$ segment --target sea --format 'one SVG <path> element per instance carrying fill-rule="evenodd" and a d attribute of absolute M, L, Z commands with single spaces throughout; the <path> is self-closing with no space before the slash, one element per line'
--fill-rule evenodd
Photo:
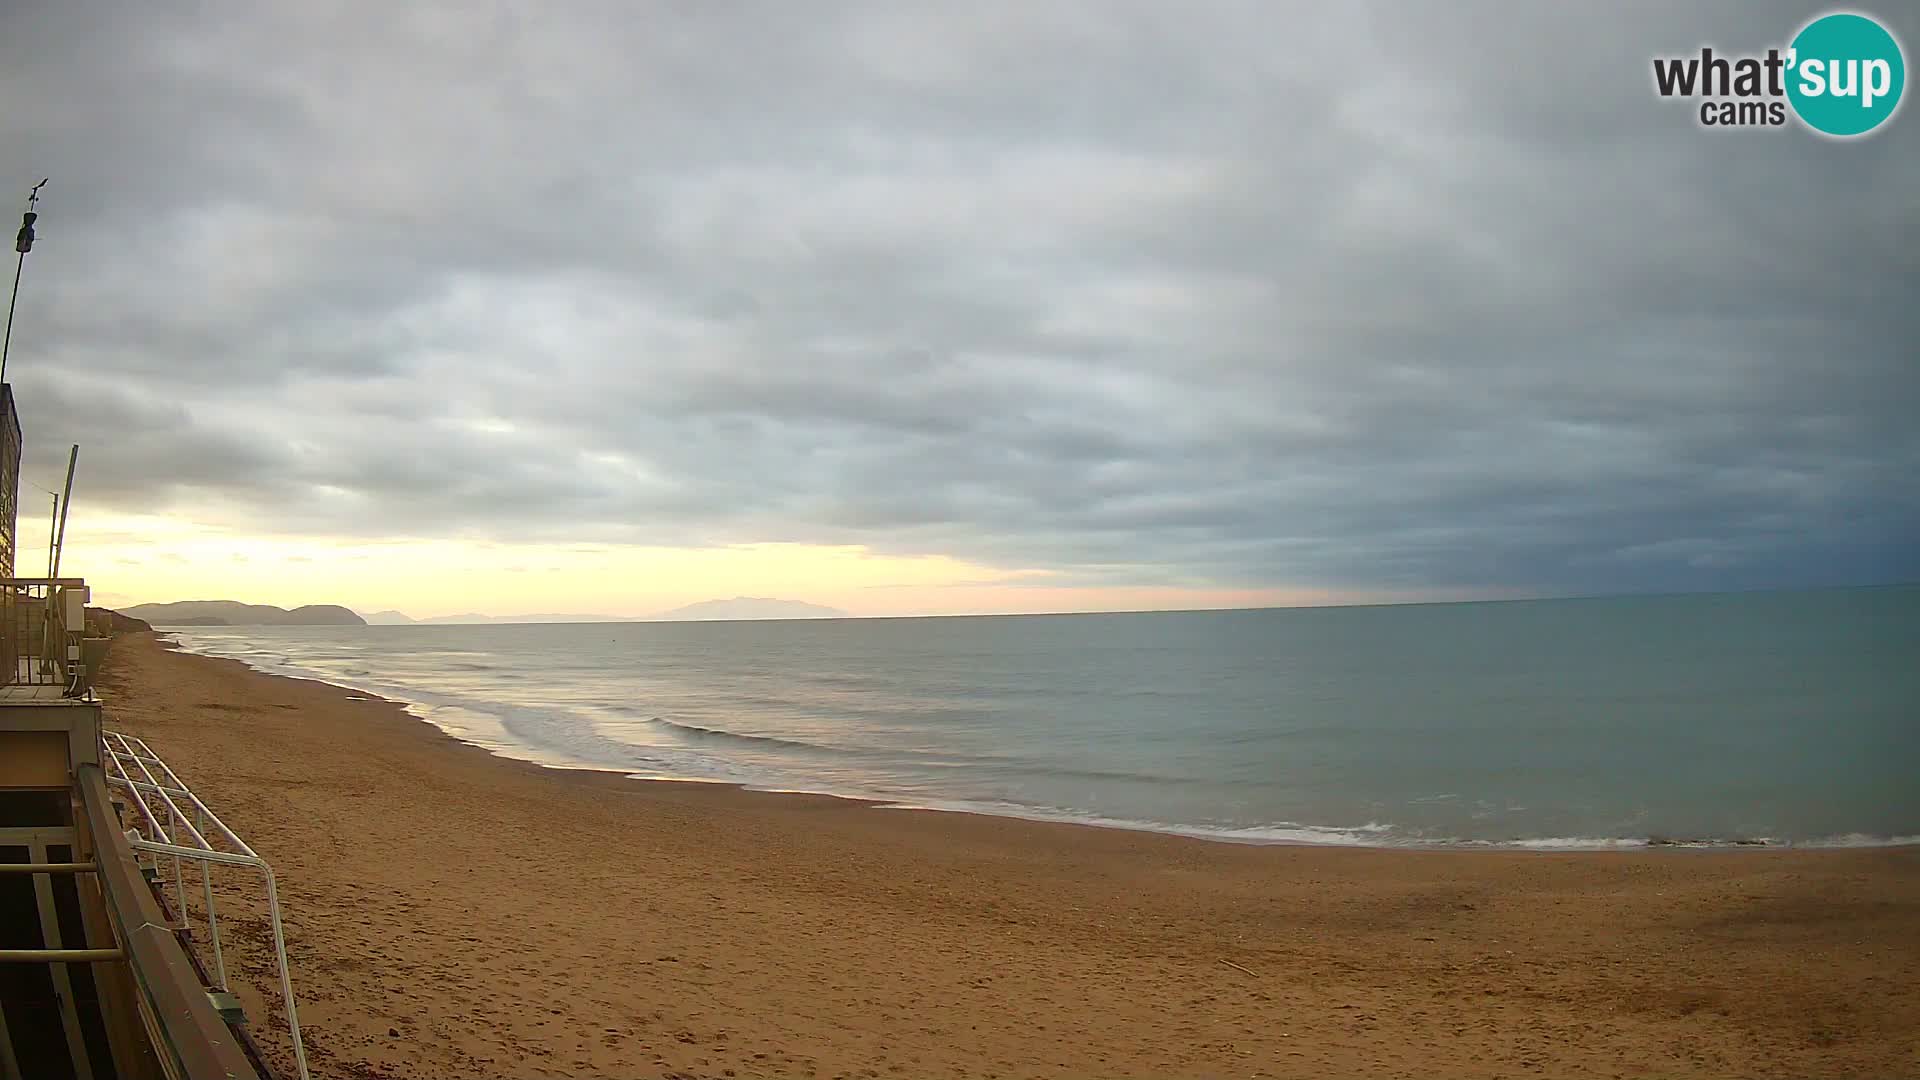
<path fill-rule="evenodd" d="M 1920 843 L 1920 585 L 1879 588 L 1361 607 L 1098 614 L 727 622 L 181 628 L 171 631 L 183 648 L 398 700 L 424 721 L 501 755 L 561 767 L 857 797 L 894 807 L 976 812 L 1169 832 L 1230 841 L 1395 846 L 1503 846 L 1567 849 L 1684 845 L 1864 846 Z"/>

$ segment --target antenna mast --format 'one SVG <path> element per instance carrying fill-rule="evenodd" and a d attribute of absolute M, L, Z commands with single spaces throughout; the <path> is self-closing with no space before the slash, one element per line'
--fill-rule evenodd
<path fill-rule="evenodd" d="M 25 255 L 30 252 L 35 238 L 34 226 L 38 216 L 35 210 L 40 191 L 49 181 L 48 177 L 31 187 L 20 229 L 16 237 L 16 249 L 18 256 L 5 330 L 4 338 L 0 338 L 0 384 L 4 384 L 6 360 L 10 347 L 11 330 Z"/>

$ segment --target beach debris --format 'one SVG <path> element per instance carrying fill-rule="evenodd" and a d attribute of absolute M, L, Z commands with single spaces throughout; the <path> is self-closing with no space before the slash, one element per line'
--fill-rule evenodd
<path fill-rule="evenodd" d="M 1220 962 L 1226 965 L 1242 972 L 1251 977 L 1259 978 L 1255 972 L 1243 966 L 1232 961 L 1220 957 Z"/>

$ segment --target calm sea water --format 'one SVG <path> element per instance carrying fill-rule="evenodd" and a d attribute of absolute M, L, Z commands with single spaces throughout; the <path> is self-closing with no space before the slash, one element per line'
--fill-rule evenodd
<path fill-rule="evenodd" d="M 1584 847 L 1659 839 L 1838 844 L 1920 842 L 1920 586 L 1877 589 L 1333 609 L 793 622 L 180 629 L 185 647 L 397 698 L 446 731 L 504 754 L 554 764 L 868 797 L 914 806 L 1081 820 L 1239 839 L 1376 844 L 1484 843 Z"/>

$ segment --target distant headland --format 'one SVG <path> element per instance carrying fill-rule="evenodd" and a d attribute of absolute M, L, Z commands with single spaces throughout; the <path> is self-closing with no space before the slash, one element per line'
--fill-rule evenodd
<path fill-rule="evenodd" d="M 156 604 L 144 604 L 121 609 L 121 614 L 159 626 L 294 625 L 366 625 L 366 620 L 350 609 L 336 605 L 304 605 L 290 610 L 270 605 L 255 605 L 223 600 L 201 600 Z"/>

